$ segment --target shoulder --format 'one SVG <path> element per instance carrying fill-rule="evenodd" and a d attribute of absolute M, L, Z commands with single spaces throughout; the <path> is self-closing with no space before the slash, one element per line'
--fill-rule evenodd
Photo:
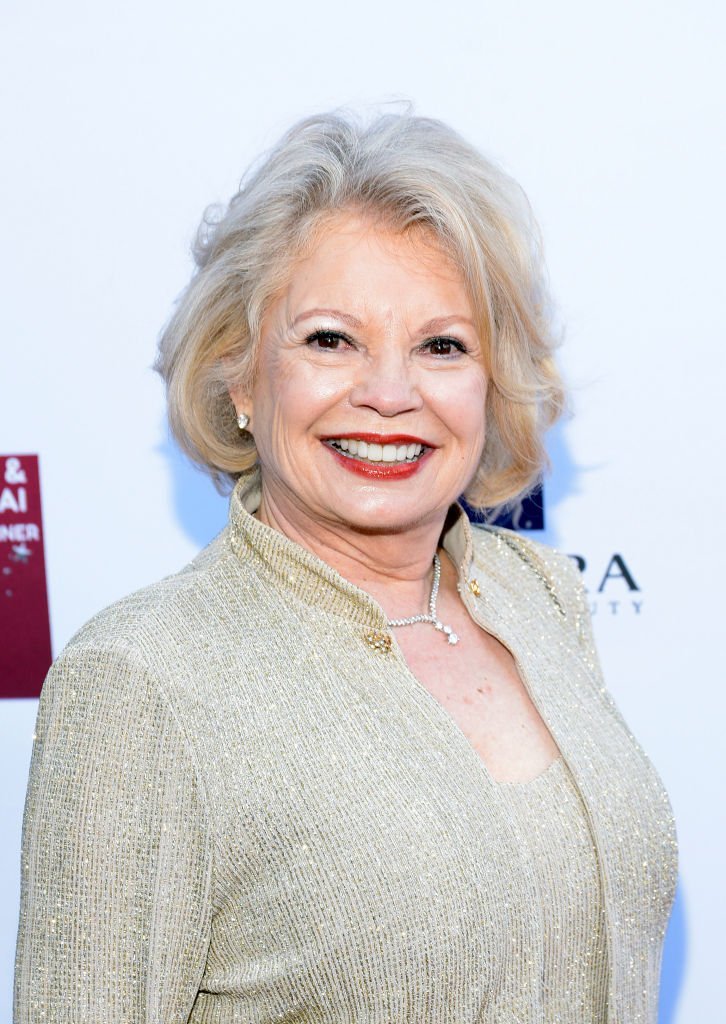
<path fill-rule="evenodd" d="M 37 718 L 35 751 L 64 749 L 70 763 L 83 758 L 82 748 L 97 749 L 100 743 L 108 752 L 175 749 L 181 772 L 188 764 L 192 746 L 194 694 L 183 646 L 204 644 L 195 623 L 219 602 L 220 581 L 228 571 L 223 533 L 182 570 L 135 592 L 97 613 L 76 632 L 53 662 L 42 687 Z"/>
<path fill-rule="evenodd" d="M 491 525 L 471 523 L 471 528 L 475 558 L 482 558 L 489 561 L 499 558 L 506 561 L 517 560 L 538 565 L 566 583 L 579 578 L 579 571 L 573 558 L 557 549 L 507 528 Z"/>
<path fill-rule="evenodd" d="M 174 678 L 179 669 L 184 653 L 196 647 L 202 649 L 209 646 L 209 634 L 223 622 L 231 599 L 238 589 L 239 562 L 230 551 L 225 530 L 182 569 L 119 600 L 100 611 L 84 624 L 68 642 L 51 669 L 50 680 L 55 676 L 73 674 L 80 676 L 106 675 L 113 669 L 114 688 L 120 695 L 126 682 L 140 695 L 137 681 L 143 678 L 161 680 Z"/>
<path fill-rule="evenodd" d="M 615 706 L 605 687 L 596 648 L 587 594 L 579 567 L 574 558 L 554 548 L 505 528 L 472 524 L 474 565 L 484 579 L 496 578 L 501 596 L 522 614 L 528 614 L 535 607 L 542 609 L 550 621 L 557 620 L 563 627 L 584 661 L 597 689 L 611 708 Z"/>
<path fill-rule="evenodd" d="M 533 586 L 538 585 L 545 591 L 563 616 L 577 618 L 581 615 L 584 590 L 580 572 L 574 559 L 561 551 L 506 528 L 472 523 L 474 561 L 481 571 L 496 571 L 508 577 L 514 590 L 518 587 L 518 580 L 525 575 Z"/>

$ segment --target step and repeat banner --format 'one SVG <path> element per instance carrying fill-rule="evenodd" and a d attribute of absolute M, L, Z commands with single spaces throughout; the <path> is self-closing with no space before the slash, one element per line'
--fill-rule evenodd
<path fill-rule="evenodd" d="M 43 538 L 38 459 L 35 455 L 0 455 L 0 469 L 4 468 L 0 484 L 0 569 L 2 583 L 2 641 L 0 645 L 0 698 L 37 698 L 51 661 L 51 645 Z"/>
<path fill-rule="evenodd" d="M 362 110 L 410 101 L 417 111 L 449 122 L 522 183 L 540 220 L 562 339 L 560 361 L 570 389 L 571 414 L 550 434 L 551 475 L 511 525 L 572 555 L 583 574 L 608 687 L 669 788 L 680 834 L 680 882 L 665 951 L 660 1021 L 675 1024 L 712 1019 L 720 1004 L 720 952 L 724 907 L 723 725 L 725 709 L 722 648 L 724 567 L 718 512 L 724 506 L 722 405 L 726 363 L 722 305 L 724 265 L 723 33 L 726 15 L 712 3 L 614 3 L 601 10 L 573 2 L 406 4 L 247 6 L 216 0 L 201 9 L 190 3 L 129 4 L 113 9 L 74 2 L 9 4 L 0 16 L 0 116 L 7 139 L 1 167 L 3 218 L 0 393 L 0 736 L 2 839 L 0 862 L 0 1020 L 9 1020 L 18 901 L 20 828 L 38 694 L 51 659 L 85 620 L 105 605 L 184 565 L 226 522 L 227 500 L 176 452 L 165 431 L 163 389 L 151 370 L 157 336 L 191 272 L 190 244 L 205 205 L 229 198 L 246 166 L 300 116 L 346 104 Z"/>

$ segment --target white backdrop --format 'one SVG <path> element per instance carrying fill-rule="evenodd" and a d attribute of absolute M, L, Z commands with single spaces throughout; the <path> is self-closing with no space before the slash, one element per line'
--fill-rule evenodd
<path fill-rule="evenodd" d="M 610 688 L 670 790 L 680 831 L 681 883 L 666 949 L 660 1021 L 673 1024 L 710 1020 L 721 1005 L 724 892 L 722 597 L 725 575 L 718 516 L 726 498 L 718 450 L 724 374 L 724 39 L 726 8 L 705 0 L 585 4 L 572 0 L 393 4 L 374 0 L 358 6 L 327 2 L 245 5 L 229 0 L 102 3 L 5 0 L 0 16 L 2 265 L 0 451 L 40 453 L 54 652 L 98 608 L 185 563 L 224 523 L 227 503 L 173 451 L 166 437 L 161 386 L 150 370 L 157 333 L 191 270 L 188 246 L 204 205 L 231 195 L 246 164 L 300 116 L 332 106 L 411 98 L 418 113 L 443 117 L 521 180 L 543 225 L 553 286 L 567 330 L 561 362 L 573 389 L 575 416 L 550 439 L 554 468 L 546 493 L 549 541 L 586 559 L 598 640 Z M 0 1019 L 9 1020 L 17 905 L 20 822 L 36 701 L 0 703 L 2 849 L 0 873 Z M 614 553 L 622 557 L 640 591 L 613 577 L 596 592 Z"/>

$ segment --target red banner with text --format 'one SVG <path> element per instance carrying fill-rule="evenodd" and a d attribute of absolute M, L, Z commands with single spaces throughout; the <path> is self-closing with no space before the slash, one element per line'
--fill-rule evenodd
<path fill-rule="evenodd" d="M 34 455 L 0 455 L 0 697 L 7 698 L 37 697 L 51 662 L 51 647 L 42 522 L 38 458 Z"/>

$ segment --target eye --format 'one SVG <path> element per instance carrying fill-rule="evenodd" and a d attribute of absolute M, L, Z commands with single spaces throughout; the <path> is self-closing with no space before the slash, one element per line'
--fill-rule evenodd
<path fill-rule="evenodd" d="M 465 353 L 467 350 L 464 344 L 458 340 L 450 337 L 435 337 L 425 342 L 421 347 L 424 351 L 428 351 L 432 355 L 447 358 L 461 353 Z"/>
<path fill-rule="evenodd" d="M 316 330 L 306 337 L 305 341 L 308 346 L 321 350 L 332 351 L 339 350 L 350 343 L 350 339 L 345 335 L 339 332 L 327 330 Z"/>

